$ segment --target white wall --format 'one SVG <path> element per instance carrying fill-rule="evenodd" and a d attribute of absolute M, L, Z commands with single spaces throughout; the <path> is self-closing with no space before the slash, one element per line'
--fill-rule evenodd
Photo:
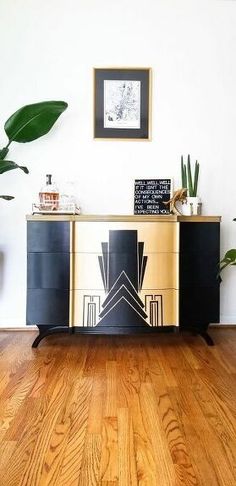
<path fill-rule="evenodd" d="M 26 235 L 25 214 L 29 212 L 46 173 L 52 172 L 59 185 L 65 180 L 75 180 L 80 203 L 84 213 L 133 213 L 133 178 L 173 176 L 176 188 L 180 186 L 180 155 L 189 153 L 201 163 L 199 191 L 203 201 L 204 215 L 223 215 L 222 230 L 222 255 L 227 248 L 236 246 L 236 223 L 231 222 L 236 215 L 236 153 L 235 140 L 236 118 L 236 2 L 219 0 L 145 0 L 98 0 L 0 0 L 0 87 L 1 99 L 0 122 L 2 127 L 6 119 L 22 105 L 48 99 L 61 99 L 69 102 L 69 107 L 52 131 L 44 138 L 26 145 L 12 144 L 10 159 L 28 166 L 30 175 L 15 171 L 0 176 L 0 193 L 14 194 L 17 198 L 12 202 L 0 202 L 1 223 L 0 240 L 0 326 L 21 326 L 25 324 L 26 267 Z M 118 66 L 153 67 L 153 140 L 149 142 L 94 141 L 92 132 L 93 122 L 93 86 L 92 69 L 96 67 Z M 236 270 L 232 268 L 225 273 L 222 287 L 221 322 L 236 322 Z M 0 136 L 1 146 L 7 141 L 2 128 Z"/>

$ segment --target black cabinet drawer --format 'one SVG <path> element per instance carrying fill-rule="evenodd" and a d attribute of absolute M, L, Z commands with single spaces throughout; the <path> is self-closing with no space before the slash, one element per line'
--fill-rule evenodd
<path fill-rule="evenodd" d="M 180 288 L 180 326 L 186 329 L 190 329 L 196 325 L 203 323 L 215 323 L 219 322 L 219 287 L 192 287 Z"/>
<path fill-rule="evenodd" d="M 186 223 L 180 223 L 180 253 L 200 253 L 200 254 L 209 252 L 212 253 L 216 253 L 219 255 L 220 229 L 220 224 L 211 222 L 212 223 L 203 222 L 205 223 L 195 223 L 188 222 Z"/>
<path fill-rule="evenodd" d="M 219 258 L 217 253 L 197 253 L 194 255 L 191 253 L 186 252 L 185 254 L 180 254 L 180 288 L 183 286 L 195 286 L 212 287 L 220 285 L 217 276 L 219 269 Z"/>
<path fill-rule="evenodd" d="M 27 296 L 27 325 L 64 325 L 62 326 L 68 325 L 69 321 L 69 290 L 45 289 L 28 289 Z"/>
<path fill-rule="evenodd" d="M 69 289 L 70 256 L 70 253 L 61 253 L 28 253 L 27 260 L 27 287 L 30 289 L 51 289 Z"/>
<path fill-rule="evenodd" d="M 35 222 L 27 222 L 27 248 L 28 252 L 70 252 L 70 222 L 46 221 L 37 221 Z"/>

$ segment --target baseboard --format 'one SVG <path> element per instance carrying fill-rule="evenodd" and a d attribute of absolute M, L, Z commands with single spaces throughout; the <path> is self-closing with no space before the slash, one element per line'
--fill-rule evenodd
<path fill-rule="evenodd" d="M 22 323 L 22 321 L 14 319 L 6 319 L 4 323 L 2 319 L 0 321 L 0 332 L 3 331 L 23 331 L 32 332 L 38 331 L 38 327 L 36 325 L 32 325 L 28 326 L 24 323 Z M 224 320 L 222 318 L 220 323 L 212 323 L 208 326 L 211 328 L 236 328 L 236 320 L 230 319 L 229 318 Z"/>
<path fill-rule="evenodd" d="M 223 323 L 220 323 L 216 324 L 210 324 L 210 326 L 208 327 L 213 328 L 223 329 L 232 328 L 236 328 L 236 324 Z"/>
<path fill-rule="evenodd" d="M 0 332 L 9 332 L 14 331 L 27 332 L 31 331 L 30 332 L 34 331 L 32 332 L 38 331 L 38 327 L 36 326 L 23 326 L 19 327 L 19 326 L 17 327 L 0 327 Z"/>
<path fill-rule="evenodd" d="M 0 319 L 0 329 L 3 328 L 25 328 L 30 326 L 26 326 L 26 319 L 21 316 L 17 317 L 7 317 L 1 316 Z"/>
<path fill-rule="evenodd" d="M 221 326 L 222 325 L 236 325 L 236 316 L 232 315 L 227 315 L 221 314 L 220 319 Z"/>
<path fill-rule="evenodd" d="M 25 317 L 20 316 L 19 318 L 15 317 L 9 318 L 5 317 L 5 318 L 1 316 L 0 319 L 0 331 L 3 330 L 15 330 L 13 331 L 19 330 L 30 331 L 35 330 L 33 331 L 38 330 L 37 326 L 35 325 L 32 326 L 26 325 L 26 321 Z"/>
<path fill-rule="evenodd" d="M 0 327 L 0 332 L 10 332 L 12 331 L 17 332 L 15 331 L 24 332 L 32 332 L 38 331 L 38 327 L 36 326 L 20 326 L 16 327 Z M 210 324 L 209 328 L 222 329 L 236 328 L 236 324 L 227 324 L 220 323 L 216 324 L 212 323 L 214 324 Z"/>

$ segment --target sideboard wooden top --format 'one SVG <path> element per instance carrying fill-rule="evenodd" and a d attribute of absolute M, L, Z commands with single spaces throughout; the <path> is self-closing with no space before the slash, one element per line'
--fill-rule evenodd
<path fill-rule="evenodd" d="M 26 216 L 27 221 L 75 221 L 88 222 L 92 221 L 97 222 L 139 222 L 221 222 L 221 216 L 205 216 L 201 215 L 191 216 L 163 215 L 98 215 L 84 214 L 80 215 L 46 214 L 32 214 Z"/>

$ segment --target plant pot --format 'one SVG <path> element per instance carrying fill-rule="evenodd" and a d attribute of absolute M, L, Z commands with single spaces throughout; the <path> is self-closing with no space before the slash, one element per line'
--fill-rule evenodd
<path fill-rule="evenodd" d="M 186 202 L 181 204 L 180 211 L 183 215 L 189 216 L 193 215 L 197 215 L 201 214 L 201 199 L 197 196 L 195 197 L 187 197 L 187 198 Z"/>

